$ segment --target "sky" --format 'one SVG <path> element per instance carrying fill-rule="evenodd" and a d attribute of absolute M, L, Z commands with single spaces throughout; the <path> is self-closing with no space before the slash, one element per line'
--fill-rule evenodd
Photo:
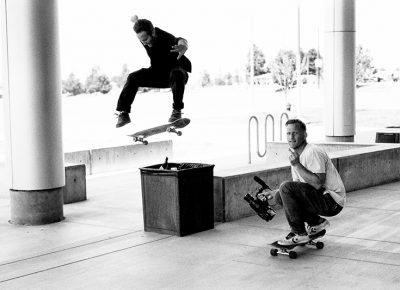
<path fill-rule="evenodd" d="M 59 0 L 59 25 L 61 72 L 63 80 L 72 72 L 83 80 L 94 66 L 99 66 L 102 71 L 111 77 L 120 73 L 125 63 L 132 71 L 149 65 L 148 58 L 132 29 L 131 16 L 136 14 L 141 18 L 146 18 L 152 21 L 154 25 L 177 36 L 185 37 L 190 44 L 186 55 L 191 59 L 195 72 L 207 71 L 214 74 L 243 70 L 251 43 L 255 43 L 263 52 L 268 61 L 273 58 L 280 49 L 297 50 L 297 10 L 298 0 L 249 0 L 245 1 L 229 0 L 204 0 L 200 1 L 172 0 L 139 1 L 131 0 Z M 400 67 L 400 43 L 397 30 L 400 25 L 400 0 L 356 0 L 356 44 L 368 49 L 376 67 L 383 67 L 389 70 Z M 319 48 L 323 52 L 324 18 L 323 0 L 300 0 L 300 46 L 305 51 L 311 48 Z"/>

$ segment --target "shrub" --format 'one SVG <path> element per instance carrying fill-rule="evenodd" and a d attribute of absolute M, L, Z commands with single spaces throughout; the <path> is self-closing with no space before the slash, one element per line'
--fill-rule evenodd
<path fill-rule="evenodd" d="M 85 89 L 83 85 L 77 77 L 76 77 L 72 72 L 65 81 L 62 81 L 62 89 L 63 93 L 67 93 L 73 96 L 81 94 L 85 92 Z"/>
<path fill-rule="evenodd" d="M 109 92 L 112 88 L 112 86 L 109 78 L 107 75 L 100 73 L 100 71 L 99 67 L 94 67 L 91 73 L 88 77 L 86 81 L 86 90 L 88 93 L 92 93 L 99 92 L 105 94 Z"/>
<path fill-rule="evenodd" d="M 124 64 L 122 68 L 121 74 L 118 76 L 114 76 L 112 79 L 112 81 L 116 83 L 117 87 L 120 88 L 126 83 L 127 78 L 129 74 L 129 70 L 127 64 Z"/>

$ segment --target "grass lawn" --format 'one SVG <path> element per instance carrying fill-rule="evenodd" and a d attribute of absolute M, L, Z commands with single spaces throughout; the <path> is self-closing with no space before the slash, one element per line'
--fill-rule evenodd
<path fill-rule="evenodd" d="M 275 123 L 275 141 L 280 137 L 279 120 L 281 114 L 286 109 L 286 98 L 282 92 L 277 92 L 271 86 L 256 86 L 252 88 L 241 86 L 227 86 L 192 89 L 186 89 L 184 116 L 192 120 L 191 124 L 184 129 L 181 138 L 171 134 L 163 134 L 153 137 L 149 141 L 172 139 L 174 143 L 174 158 L 187 161 L 200 160 L 207 162 L 235 155 L 243 156 L 243 161 L 247 162 L 248 148 L 248 121 L 250 116 L 255 115 L 260 118 L 260 133 L 263 137 L 264 118 L 268 114 L 274 115 Z M 115 128 L 116 119 L 114 115 L 116 104 L 120 90 L 116 88 L 106 95 L 98 94 L 63 97 L 63 128 L 64 152 L 129 144 L 133 143 L 126 135 L 150 127 L 165 123 L 171 112 L 172 95 L 169 91 L 143 93 L 138 94 L 132 108 L 132 123 L 119 129 Z M 400 83 L 392 82 L 383 82 L 379 83 L 371 83 L 356 90 L 356 132 L 400 125 Z M 302 87 L 301 96 L 301 115 L 308 122 L 309 140 L 323 140 L 323 89 L 311 84 Z M 289 92 L 287 99 L 292 105 L 291 116 L 297 113 L 297 91 Z M 0 152 L 4 141 L 4 119 L 0 118 Z M 270 123 L 267 128 L 270 141 L 272 139 L 272 129 Z M 0 99 L 0 111 L 3 115 L 3 99 Z M 256 143 L 254 135 L 252 143 Z"/>

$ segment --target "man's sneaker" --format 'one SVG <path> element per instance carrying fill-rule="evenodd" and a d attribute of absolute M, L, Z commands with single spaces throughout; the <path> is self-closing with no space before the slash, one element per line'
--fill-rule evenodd
<path fill-rule="evenodd" d="M 327 228 L 330 224 L 328 220 L 324 219 L 323 218 L 323 222 L 317 225 L 311 226 L 307 226 L 307 234 L 311 236 L 316 234 Z"/>
<path fill-rule="evenodd" d="M 120 112 L 118 115 L 118 120 L 116 126 L 118 128 L 123 126 L 131 122 L 131 120 L 128 113 L 124 112 Z"/>
<path fill-rule="evenodd" d="M 179 119 L 181 119 L 182 115 L 181 111 L 179 110 L 173 109 L 172 113 L 168 121 L 169 122 L 173 122 Z"/>
<path fill-rule="evenodd" d="M 296 234 L 292 232 L 290 232 L 286 237 L 286 238 L 279 241 L 278 242 L 279 245 L 285 246 L 289 246 L 294 245 L 307 243 L 310 239 L 307 233 L 301 234 Z"/>

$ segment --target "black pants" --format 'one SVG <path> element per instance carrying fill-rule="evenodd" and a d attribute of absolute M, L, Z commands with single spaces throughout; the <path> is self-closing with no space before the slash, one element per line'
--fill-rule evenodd
<path fill-rule="evenodd" d="M 287 181 L 280 184 L 279 192 L 275 196 L 276 203 L 283 206 L 287 220 L 291 228 L 293 233 L 304 233 L 305 229 L 304 222 L 311 226 L 316 225 L 320 223 L 320 215 L 329 217 L 337 215 L 342 210 L 341 206 L 337 204 L 329 194 L 324 194 L 325 189 L 323 188 L 318 190 L 306 183 L 291 181 Z"/>
<path fill-rule="evenodd" d="M 184 108 L 183 98 L 185 87 L 188 80 L 188 73 L 179 66 L 168 71 L 158 71 L 151 68 L 144 68 L 134 72 L 129 75 L 119 97 L 116 110 L 121 112 L 122 111 L 130 113 L 132 104 L 134 100 L 139 87 L 164 88 L 171 88 L 173 96 L 173 109 L 180 110 Z"/>

